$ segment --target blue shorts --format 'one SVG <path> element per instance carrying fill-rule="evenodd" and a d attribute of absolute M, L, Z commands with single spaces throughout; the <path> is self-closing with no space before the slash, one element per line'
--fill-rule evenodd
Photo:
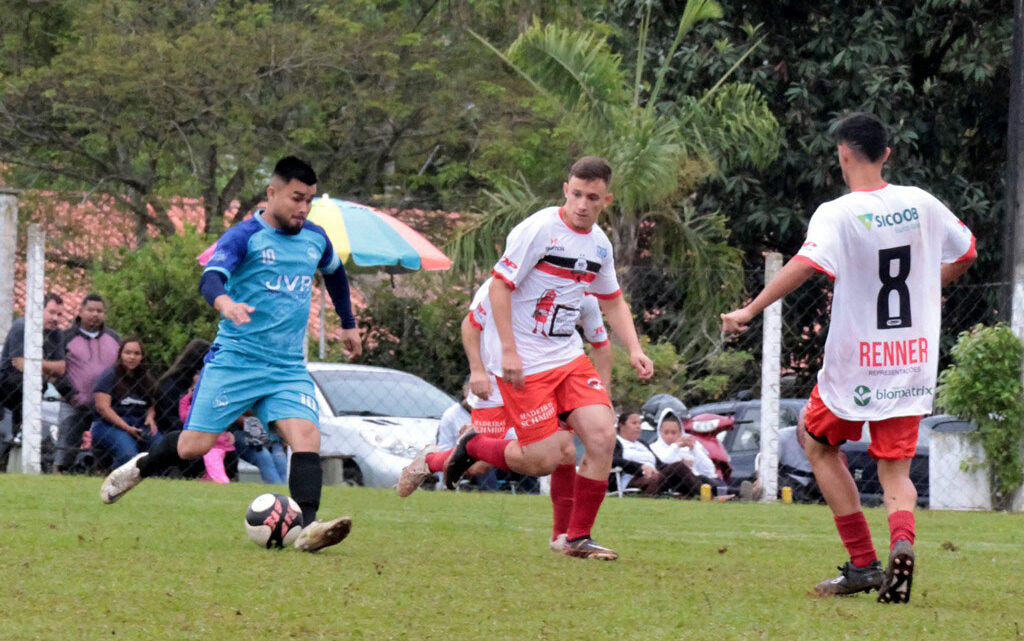
<path fill-rule="evenodd" d="M 216 433 L 225 431 L 245 412 L 251 409 L 267 430 L 272 421 L 289 418 L 310 419 L 318 428 L 318 404 L 312 379 L 303 362 L 292 366 L 272 365 L 247 355 L 224 351 L 213 345 L 205 358 L 205 364 L 195 388 L 191 410 L 185 423 L 185 429 Z"/>

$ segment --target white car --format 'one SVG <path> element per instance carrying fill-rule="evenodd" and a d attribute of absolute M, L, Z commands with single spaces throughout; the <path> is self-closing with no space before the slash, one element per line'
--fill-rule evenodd
<path fill-rule="evenodd" d="M 333 478 L 329 471 L 325 476 L 325 482 L 338 482 L 377 487 L 389 487 L 395 484 L 402 470 L 423 447 L 435 441 L 439 419 L 444 411 L 456 401 L 447 394 L 415 375 L 392 369 L 359 365 L 309 362 L 308 367 L 315 384 L 319 411 L 321 439 L 321 454 L 328 470 L 331 460 L 342 462 L 342 478 Z"/>

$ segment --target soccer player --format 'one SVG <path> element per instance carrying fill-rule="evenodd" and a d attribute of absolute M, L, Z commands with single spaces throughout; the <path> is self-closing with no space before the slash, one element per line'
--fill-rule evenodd
<path fill-rule="evenodd" d="M 252 409 L 263 425 L 273 425 L 292 449 L 289 491 L 302 510 L 305 526 L 294 546 L 311 553 L 344 540 L 352 525 L 348 516 L 321 523 L 315 520 L 321 496 L 322 476 L 319 453 L 318 408 L 313 383 L 304 363 L 303 344 L 309 314 L 314 271 L 320 270 L 342 324 L 342 340 L 352 358 L 361 354 L 361 343 L 351 308 L 348 282 L 343 267 L 323 229 L 306 220 L 316 190 L 317 176 L 306 162 L 289 156 L 276 163 L 267 191 L 267 207 L 223 234 L 202 276 L 199 291 L 223 317 L 194 392 L 193 404 L 183 431 L 170 432 L 148 455 L 140 455 L 113 471 L 101 485 L 101 499 L 111 504 L 146 478 L 171 466 L 181 467 L 209 451 L 219 437 L 244 411 Z"/>
<path fill-rule="evenodd" d="M 834 279 L 834 294 L 822 368 L 806 409 L 807 453 L 822 493 L 833 513 L 839 536 L 851 556 L 838 577 L 816 585 L 819 595 L 842 595 L 879 589 L 879 602 L 908 602 L 913 577 L 916 491 L 909 477 L 910 462 L 915 453 L 920 417 L 931 412 L 939 353 L 941 287 L 961 276 L 976 258 L 975 239 L 966 226 L 932 195 L 916 187 L 892 185 L 882 179 L 882 169 L 890 154 L 885 126 L 873 114 L 855 113 L 842 119 L 836 128 L 838 159 L 850 193 L 820 206 L 811 217 L 804 246 L 750 304 L 721 316 L 724 332 L 743 331 L 758 313 L 805 282 L 817 269 Z M 838 447 L 848 439 L 859 440 L 863 423 L 868 421 L 871 433 L 870 453 L 876 460 L 890 527 L 890 550 L 886 570 L 882 571 L 861 506 L 857 488 Z"/>
<path fill-rule="evenodd" d="M 607 488 L 615 439 L 615 418 L 607 390 L 584 352 L 575 328 L 585 292 L 595 295 L 612 330 L 624 342 L 639 378 L 650 378 L 654 367 L 639 343 L 630 312 L 618 286 L 610 242 L 596 223 L 598 216 L 614 199 L 609 189 L 613 171 L 605 160 L 593 156 L 581 158 L 573 165 L 563 186 L 565 201 L 563 207 L 549 207 L 532 214 L 510 232 L 503 255 L 492 270 L 493 279 L 488 291 L 493 315 L 484 335 L 487 369 L 494 374 L 507 411 L 515 426 L 518 441 L 479 438 L 472 428 L 461 437 L 445 468 L 445 483 L 451 487 L 476 459 L 536 476 L 550 474 L 566 464 L 568 432 L 558 429 L 562 417 L 581 439 L 586 449 L 578 473 L 572 473 L 572 507 L 566 528 L 567 544 L 563 552 L 574 557 L 615 560 L 617 553 L 592 541 L 591 531 Z M 533 331 L 541 314 L 544 318 L 544 331 Z"/>
<path fill-rule="evenodd" d="M 470 310 L 462 322 L 462 340 L 470 368 L 470 391 L 468 399 L 471 409 L 472 428 L 484 437 L 503 438 L 514 425 L 507 413 L 494 376 L 486 369 L 481 336 L 488 324 L 491 313 L 489 298 L 490 278 L 476 292 L 470 306 Z M 573 486 L 575 474 L 575 447 L 570 437 L 564 444 L 563 462 L 552 472 L 550 494 L 553 506 L 553 533 L 549 544 L 552 550 L 561 551 L 565 545 L 568 520 L 571 513 Z M 584 296 L 577 325 L 591 348 L 591 358 L 604 386 L 609 387 L 613 355 L 597 299 L 592 296 Z M 397 493 L 405 498 L 423 483 L 430 474 L 443 471 L 446 463 L 454 448 L 443 450 L 435 446 L 428 446 L 404 469 L 396 487 Z"/>

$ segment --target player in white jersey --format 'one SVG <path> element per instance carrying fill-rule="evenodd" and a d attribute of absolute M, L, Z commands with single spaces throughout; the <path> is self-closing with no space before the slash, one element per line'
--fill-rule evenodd
<path fill-rule="evenodd" d="M 572 505 L 567 530 L 566 554 L 583 558 L 614 560 L 618 554 L 593 542 L 590 534 L 607 487 L 615 438 L 615 418 L 606 388 L 584 352 L 575 328 L 585 292 L 596 296 L 607 321 L 629 351 L 631 363 L 641 378 L 650 378 L 654 365 L 642 351 L 628 306 L 622 298 L 615 273 L 611 244 L 596 223 L 599 213 L 611 203 L 611 169 L 603 159 L 585 156 L 574 164 L 563 187 L 565 205 L 539 210 L 516 226 L 508 236 L 505 251 L 492 270 L 493 280 L 489 288 L 494 341 L 484 337 L 487 370 L 494 374 L 508 413 L 515 425 L 518 439 L 507 444 L 479 438 L 472 430 L 461 438 L 445 469 L 445 482 L 451 486 L 476 459 L 537 476 L 556 472 L 563 464 L 569 434 L 557 428 L 561 416 L 584 442 L 585 450 L 578 474 L 572 476 Z"/>
<path fill-rule="evenodd" d="M 914 565 L 914 515 L 917 493 L 909 477 L 910 460 L 914 457 L 921 415 L 931 412 L 939 353 L 941 288 L 964 273 L 976 257 L 974 237 L 964 224 L 931 194 L 914 187 L 891 185 L 882 180 L 882 170 L 890 152 L 884 125 L 873 115 L 855 112 L 837 124 L 838 158 L 850 193 L 820 206 L 810 220 L 806 240 L 799 252 L 748 306 L 721 316 L 724 332 L 742 331 L 759 312 L 803 283 L 817 270 L 834 279 L 834 293 L 823 365 L 806 410 L 807 454 L 820 487 L 832 511 L 840 537 L 851 556 L 840 576 L 816 585 L 818 595 L 840 595 L 879 589 L 879 602 L 896 603 L 909 601 Z M 870 454 L 875 458 L 889 516 L 890 548 L 888 567 L 882 571 L 860 503 L 857 487 L 838 450 L 847 439 L 859 440 L 865 420 L 871 429 Z"/>

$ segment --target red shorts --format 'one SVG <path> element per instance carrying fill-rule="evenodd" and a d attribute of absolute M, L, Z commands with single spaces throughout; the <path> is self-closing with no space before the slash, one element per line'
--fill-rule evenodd
<path fill-rule="evenodd" d="M 496 379 L 504 402 L 507 413 L 514 424 L 519 442 L 524 445 L 541 440 L 555 433 L 559 428 L 559 415 L 587 405 L 604 405 L 611 407 L 610 398 L 595 369 L 585 354 L 568 363 L 552 369 L 526 376 L 522 389 L 516 389 L 501 378 Z"/>
<path fill-rule="evenodd" d="M 867 452 L 875 459 L 892 460 L 911 458 L 915 455 L 921 416 L 905 416 L 872 421 L 868 421 L 872 441 Z M 817 386 L 814 387 L 806 407 L 805 422 L 806 431 L 820 441 L 825 440 L 831 445 L 840 445 L 847 440 L 856 441 L 861 439 L 864 421 L 842 419 L 834 415 L 820 397 Z"/>
<path fill-rule="evenodd" d="M 471 412 L 472 425 L 476 432 L 485 436 L 496 438 L 504 438 L 508 431 L 514 427 L 512 422 L 508 415 L 504 406 L 496 407 L 474 408 Z"/>

